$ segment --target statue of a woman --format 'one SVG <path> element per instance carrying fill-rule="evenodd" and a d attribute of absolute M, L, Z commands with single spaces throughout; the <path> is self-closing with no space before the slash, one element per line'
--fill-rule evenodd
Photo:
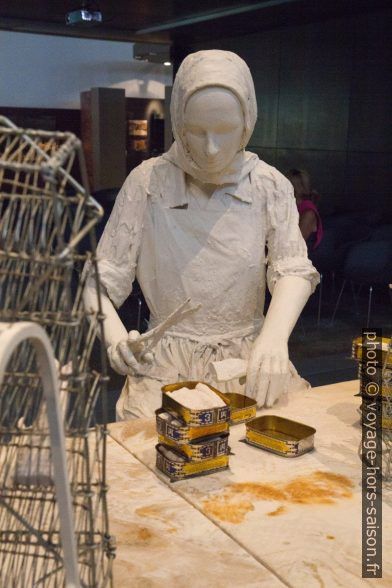
<path fill-rule="evenodd" d="M 250 72 L 244 61 L 234 53 L 210 49 L 189 55 L 179 69 L 173 86 L 171 113 L 175 142 L 166 154 L 144 162 L 129 174 L 119 194 L 97 249 L 101 282 L 104 292 L 105 333 L 111 367 L 127 377 L 117 408 L 117 418 L 124 419 L 151 415 L 161 405 L 161 388 L 163 384 L 189 380 L 206 381 L 225 391 L 242 391 L 237 381 L 217 385 L 210 370 L 211 362 L 229 358 L 249 359 L 245 393 L 257 399 L 258 406 L 270 405 L 299 378 L 288 357 L 288 339 L 302 309 L 318 280 L 318 274 L 307 257 L 307 249 L 298 227 L 298 214 L 291 184 L 282 174 L 245 149 L 255 126 L 257 109 L 254 87 Z M 130 294 L 136 275 L 151 313 L 149 328 L 156 326 L 188 297 L 198 309 L 169 330 L 156 346 L 152 364 L 139 360 L 127 343 L 128 335 L 115 310 Z M 273 296 L 265 319 L 263 315 L 266 279 Z M 85 293 L 86 306 L 96 310 L 96 295 L 90 286 Z"/>

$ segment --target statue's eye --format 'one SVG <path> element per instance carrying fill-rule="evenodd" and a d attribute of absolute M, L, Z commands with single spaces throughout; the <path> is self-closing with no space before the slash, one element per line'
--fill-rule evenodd
<path fill-rule="evenodd" d="M 186 128 L 186 132 L 195 136 L 201 137 L 205 135 L 205 130 L 200 127 L 191 125 L 193 126 L 187 126 Z"/>

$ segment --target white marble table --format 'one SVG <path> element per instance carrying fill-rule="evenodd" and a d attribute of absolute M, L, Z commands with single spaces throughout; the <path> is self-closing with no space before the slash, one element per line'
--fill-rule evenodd
<path fill-rule="evenodd" d="M 181 588 L 196 588 L 242 586 L 257 588 L 284 588 L 284 584 L 271 572 L 185 500 L 174 492 L 172 487 L 167 486 L 117 442 L 108 438 L 108 456 L 107 476 L 109 487 L 108 498 L 111 534 L 116 537 L 116 557 L 114 561 L 114 588 L 156 588 L 166 586 Z"/>
<path fill-rule="evenodd" d="M 294 396 L 288 405 L 260 411 L 288 417 L 316 427 L 315 450 L 296 459 L 284 458 L 241 443 L 245 430 L 244 424 L 231 428 L 230 444 L 234 455 L 230 459 L 230 470 L 171 484 L 166 477 L 155 469 L 155 423 L 153 419 L 111 424 L 109 428 L 112 440 L 109 444 L 108 461 L 109 500 L 113 535 L 117 535 L 119 548 L 115 571 L 115 586 L 165 586 L 173 582 L 178 586 L 215 587 L 291 586 L 300 588 L 333 587 L 392 586 L 392 494 L 384 488 L 383 521 L 383 579 L 361 579 L 361 465 L 357 453 L 361 432 L 358 413 L 359 399 L 353 396 L 359 387 L 356 380 L 307 390 Z"/>

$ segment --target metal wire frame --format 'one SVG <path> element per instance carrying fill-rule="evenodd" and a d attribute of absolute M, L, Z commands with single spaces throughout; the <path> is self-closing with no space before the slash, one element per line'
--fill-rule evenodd
<path fill-rule="evenodd" d="M 62 553 L 56 553 L 56 556 L 64 567 L 66 588 L 80 588 L 79 574 L 70 488 L 68 480 L 65 445 L 65 439 L 61 406 L 60 401 L 60 389 L 57 374 L 57 369 L 52 349 L 47 335 L 41 326 L 30 321 L 8 323 L 4 322 L 0 324 L 0 346 L 2 350 L 0 357 L 0 382 L 2 383 L 5 371 L 12 354 L 19 345 L 28 340 L 37 358 L 39 373 L 43 386 L 44 396 L 47 406 L 47 412 L 51 445 L 53 472 L 52 477 L 59 509 L 60 527 L 60 534 L 62 545 Z M 16 519 L 23 524 L 28 524 L 19 513 L 1 496 L 0 503 Z M 42 545 L 44 544 L 43 538 L 30 527 L 38 542 Z M 27 482 L 26 477 L 23 482 Z"/>
<path fill-rule="evenodd" d="M 98 588 L 111 586 L 113 546 L 109 531 L 106 497 L 106 426 L 97 424 L 94 419 L 94 408 L 98 401 L 102 401 L 102 413 L 106 415 L 106 371 L 104 345 L 101 346 L 101 373 L 91 370 L 89 362 L 97 331 L 103 341 L 102 311 L 89 317 L 82 302 L 85 281 L 80 278 L 80 271 L 87 259 L 96 267 L 93 273 L 99 298 L 98 272 L 95 257 L 95 225 L 102 215 L 102 209 L 89 195 L 85 166 L 79 140 L 72 133 L 20 130 L 4 117 L 0 117 L 0 320 L 8 322 L 29 320 L 43 325 L 50 339 L 61 379 L 61 399 L 66 437 L 67 466 L 72 494 L 81 586 Z M 61 548 L 58 509 L 53 482 L 53 469 L 45 402 L 35 356 L 29 342 L 21 344 L 10 360 L 0 391 L 0 497 L 3 507 L 0 511 L 0 587 L 64 586 L 64 572 L 60 556 Z M 80 176 L 80 183 L 74 177 L 75 170 Z M 84 251 L 87 239 L 89 252 Z"/>

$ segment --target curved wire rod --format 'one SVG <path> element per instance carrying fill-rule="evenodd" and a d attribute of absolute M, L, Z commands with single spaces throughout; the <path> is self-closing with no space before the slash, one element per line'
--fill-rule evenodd
<path fill-rule="evenodd" d="M 59 387 L 56 367 L 53 353 L 48 336 L 40 325 L 30 322 L 20 322 L 16 323 L 0 323 L 0 387 L 2 382 L 7 365 L 15 348 L 25 340 L 29 340 L 35 350 L 39 372 L 42 382 L 47 409 L 55 485 L 59 511 L 61 540 L 63 549 L 66 584 L 66 588 L 80 588 L 72 508 L 71 495 L 66 466 L 65 439 L 63 424 L 59 400 Z"/>

